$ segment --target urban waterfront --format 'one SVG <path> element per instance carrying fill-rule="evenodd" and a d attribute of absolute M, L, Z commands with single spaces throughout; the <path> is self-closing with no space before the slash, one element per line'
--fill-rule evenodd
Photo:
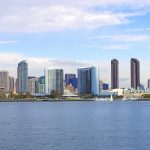
<path fill-rule="evenodd" d="M 150 101 L 131 101 L 95 102 L 93 101 L 81 102 L 74 101 L 76 102 L 42 102 L 38 103 L 32 102 L 16 102 L 12 103 L 8 102 L 0 102 L 0 149 L 5 150 L 30 150 L 32 149 L 41 150 L 86 150 L 150 150 L 150 145 L 149 141 L 150 137 L 150 132 L 149 128 L 150 122 Z"/>

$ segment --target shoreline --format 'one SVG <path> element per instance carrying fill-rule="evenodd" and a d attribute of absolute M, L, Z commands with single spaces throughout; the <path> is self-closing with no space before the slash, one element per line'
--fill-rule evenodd
<path fill-rule="evenodd" d="M 55 100 L 47 99 L 2 99 L 1 101 L 0 99 L 0 103 L 3 102 L 73 102 L 74 101 L 79 102 L 84 101 L 82 102 L 91 101 L 96 101 L 92 99 L 53 99 Z M 129 101 L 150 101 L 150 99 L 139 99 L 137 100 L 126 100 Z M 115 99 L 117 100 L 113 100 L 116 101 L 124 101 L 120 99 Z"/>
<path fill-rule="evenodd" d="M 38 99 L 39 100 L 35 99 L 23 99 L 15 100 L 10 99 L 6 100 L 0 100 L 0 102 L 66 102 L 79 101 L 95 101 L 91 99 L 69 99 L 67 100 L 68 99 L 64 100 L 66 99 L 55 100 L 41 99 L 42 100 Z"/>

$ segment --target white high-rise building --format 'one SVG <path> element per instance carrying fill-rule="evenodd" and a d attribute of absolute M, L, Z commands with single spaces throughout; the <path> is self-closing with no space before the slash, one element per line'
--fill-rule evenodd
<path fill-rule="evenodd" d="M 45 80 L 45 94 L 50 95 L 53 90 L 59 92 L 57 93 L 63 94 L 64 89 L 63 84 L 63 69 L 55 68 L 49 68 L 44 70 Z"/>

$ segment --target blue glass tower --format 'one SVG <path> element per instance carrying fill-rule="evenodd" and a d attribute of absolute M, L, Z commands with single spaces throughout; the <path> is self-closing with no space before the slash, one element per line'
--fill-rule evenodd
<path fill-rule="evenodd" d="M 78 71 L 78 93 L 81 94 L 86 94 L 99 95 L 99 72 L 97 67 L 89 67 L 87 68 L 79 68 Z"/>
<path fill-rule="evenodd" d="M 28 91 L 28 65 L 25 60 L 23 61 L 22 61 L 18 64 L 17 71 L 17 82 L 18 80 L 17 85 L 18 83 L 17 88 L 18 86 L 17 92 L 22 93 L 27 93 Z"/>

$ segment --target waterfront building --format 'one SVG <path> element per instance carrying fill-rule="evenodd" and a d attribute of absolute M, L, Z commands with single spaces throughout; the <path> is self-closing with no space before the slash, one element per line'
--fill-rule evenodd
<path fill-rule="evenodd" d="M 100 91 L 104 90 L 103 89 L 103 81 L 101 79 L 99 82 Z"/>
<path fill-rule="evenodd" d="M 27 93 L 28 91 L 28 65 L 24 59 L 23 61 L 22 61 L 18 64 L 17 71 L 17 82 L 18 86 L 17 84 L 18 90 L 17 90 L 20 94 L 22 92 L 23 93 Z"/>
<path fill-rule="evenodd" d="M 119 87 L 119 63 L 117 59 L 113 59 L 112 61 L 111 59 L 111 89 L 118 89 Z"/>
<path fill-rule="evenodd" d="M 55 68 L 49 68 L 44 70 L 45 80 L 45 94 L 50 95 L 53 90 L 56 91 L 62 95 L 64 93 L 63 80 L 63 69 Z"/>
<path fill-rule="evenodd" d="M 78 93 L 81 94 L 91 94 L 91 69 L 89 68 L 79 68 L 78 71 Z"/>
<path fill-rule="evenodd" d="M 9 77 L 9 90 L 10 92 L 14 92 L 14 86 L 15 88 L 14 83 L 15 85 L 14 81 L 14 77 Z"/>
<path fill-rule="evenodd" d="M 81 94 L 88 94 L 99 95 L 99 71 L 97 67 L 87 67 L 85 68 L 79 68 L 78 71 L 78 93 Z"/>
<path fill-rule="evenodd" d="M 69 87 L 74 88 L 74 92 L 76 88 L 77 90 L 77 81 L 76 74 L 65 74 L 65 87 Z"/>
<path fill-rule="evenodd" d="M 4 94 L 5 93 L 9 93 L 9 75 L 8 71 L 0 71 L 0 89 L 3 89 Z"/>
<path fill-rule="evenodd" d="M 148 79 L 148 87 L 146 88 L 150 89 L 150 79 Z"/>
<path fill-rule="evenodd" d="M 40 94 L 44 94 L 45 92 L 45 76 L 41 76 L 39 79 L 40 87 L 39 88 L 39 92 Z"/>
<path fill-rule="evenodd" d="M 140 87 L 140 64 L 139 60 L 138 60 L 135 58 L 131 58 L 130 65 L 131 63 L 131 88 L 138 89 L 136 88 Z"/>
<path fill-rule="evenodd" d="M 40 86 L 39 77 L 35 82 L 35 93 L 40 93 Z"/>
<path fill-rule="evenodd" d="M 75 88 L 73 89 L 77 89 L 77 85 L 78 87 L 77 83 L 78 79 L 77 78 L 73 78 L 69 80 L 69 83 Z"/>
<path fill-rule="evenodd" d="M 109 90 L 109 84 L 107 83 L 103 83 L 103 90 Z"/>
<path fill-rule="evenodd" d="M 28 77 L 28 92 L 31 94 L 37 93 L 36 90 L 36 83 L 39 79 L 36 77 Z"/>
<path fill-rule="evenodd" d="M 76 74 L 65 74 L 65 81 L 66 85 L 70 84 L 70 80 L 76 78 Z"/>
<path fill-rule="evenodd" d="M 93 66 L 91 68 L 91 93 L 94 95 L 99 95 L 99 69 L 97 67 Z"/>

